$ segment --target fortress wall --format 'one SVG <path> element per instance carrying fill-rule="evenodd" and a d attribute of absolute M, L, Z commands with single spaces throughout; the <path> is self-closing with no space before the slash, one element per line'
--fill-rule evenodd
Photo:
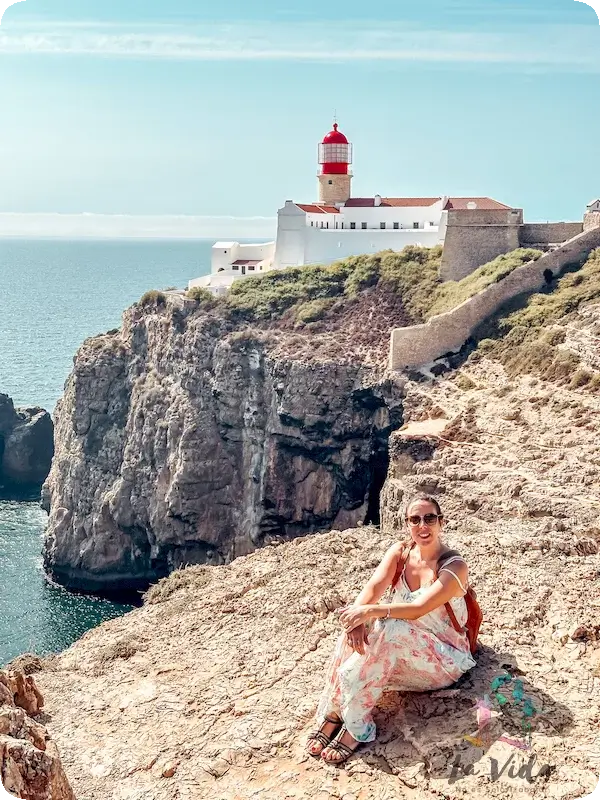
<path fill-rule="evenodd" d="M 392 330 L 389 363 L 390 369 L 416 368 L 433 361 L 450 352 L 458 352 L 477 327 L 494 313 L 506 302 L 521 294 L 538 290 L 545 284 L 544 272 L 549 269 L 555 277 L 567 265 L 584 259 L 595 249 L 600 247 L 600 226 L 576 236 L 556 250 L 543 256 L 537 261 L 529 263 L 515 270 L 500 282 L 494 284 L 450 311 L 432 318 L 425 324 Z"/>
<path fill-rule="evenodd" d="M 480 266 L 491 261 L 499 255 L 509 252 L 519 247 L 519 229 L 523 222 L 523 213 L 521 209 L 491 211 L 473 210 L 451 210 L 447 212 L 447 226 L 441 268 L 442 280 L 460 280 Z"/>
<path fill-rule="evenodd" d="M 589 212 L 584 215 L 583 229 L 586 231 L 600 226 L 600 212 Z"/>
<path fill-rule="evenodd" d="M 564 242 L 580 234 L 583 230 L 583 226 L 582 222 L 558 222 L 556 223 L 545 223 L 524 224 L 520 227 L 519 236 L 521 246 L 526 247 L 532 246 L 538 244 L 551 244 Z"/>

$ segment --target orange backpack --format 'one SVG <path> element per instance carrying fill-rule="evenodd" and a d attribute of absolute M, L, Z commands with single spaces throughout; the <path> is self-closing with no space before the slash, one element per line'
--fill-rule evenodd
<path fill-rule="evenodd" d="M 471 653 L 475 654 L 478 648 L 478 634 L 483 619 L 483 615 L 474 589 L 469 585 L 464 597 L 467 609 L 467 620 L 465 628 L 460 625 L 450 603 L 445 603 L 445 607 L 455 630 L 460 633 L 467 633 Z M 391 586 L 392 590 L 394 590 L 402 574 L 411 549 L 415 545 L 414 541 L 410 546 L 405 548 L 399 557 L 395 574 Z M 457 551 L 448 550 L 441 554 L 437 561 L 435 574 L 437 578 L 439 572 L 449 558 L 460 555 Z"/>

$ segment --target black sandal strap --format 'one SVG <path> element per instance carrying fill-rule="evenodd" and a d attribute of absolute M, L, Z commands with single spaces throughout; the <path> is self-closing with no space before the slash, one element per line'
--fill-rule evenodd
<path fill-rule="evenodd" d="M 343 743 L 336 740 L 330 746 L 329 744 L 329 749 L 338 752 L 346 757 L 346 758 L 350 756 L 355 753 L 357 748 L 351 748 Z"/>
<path fill-rule="evenodd" d="M 318 742 L 324 746 L 328 746 L 332 741 L 333 737 L 329 736 L 321 731 L 315 731 L 309 735 L 308 740 L 309 742 L 314 741 Z"/>

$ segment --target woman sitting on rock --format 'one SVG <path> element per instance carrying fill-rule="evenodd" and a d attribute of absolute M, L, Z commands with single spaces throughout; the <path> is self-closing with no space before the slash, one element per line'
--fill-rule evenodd
<path fill-rule="evenodd" d="M 466 626 L 467 610 L 464 597 L 468 583 L 468 567 L 458 554 L 440 560 L 446 549 L 440 538 L 444 521 L 438 501 L 426 495 L 420 495 L 408 503 L 404 517 L 411 540 L 391 546 L 352 606 L 340 610 L 340 619 L 344 632 L 340 637 L 328 670 L 326 685 L 317 710 L 320 729 L 309 737 L 308 753 L 331 763 L 343 763 L 361 744 L 373 741 L 377 735 L 372 713 L 382 693 L 391 690 L 419 692 L 447 687 L 475 665 L 466 632 L 456 630 L 444 605 L 449 601 L 460 626 Z M 377 603 L 396 577 L 397 581 L 390 603 Z M 396 575 L 397 568 L 407 554 L 401 576 Z"/>

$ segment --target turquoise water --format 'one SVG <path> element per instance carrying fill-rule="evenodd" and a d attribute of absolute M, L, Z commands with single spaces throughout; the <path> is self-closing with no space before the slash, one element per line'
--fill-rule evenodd
<path fill-rule="evenodd" d="M 10 395 L 17 405 L 39 405 L 52 411 L 69 373 L 76 350 L 85 338 L 119 326 L 122 312 L 150 288 L 186 287 L 188 279 L 209 273 L 210 241 L 59 241 L 0 239 L 0 391 Z M 24 651 L 46 654 L 64 649 L 85 632 L 102 621 L 130 610 L 127 606 L 91 597 L 75 595 L 46 583 L 41 564 L 41 539 L 47 518 L 36 498 L 28 502 L 0 502 L 0 666 Z"/>

